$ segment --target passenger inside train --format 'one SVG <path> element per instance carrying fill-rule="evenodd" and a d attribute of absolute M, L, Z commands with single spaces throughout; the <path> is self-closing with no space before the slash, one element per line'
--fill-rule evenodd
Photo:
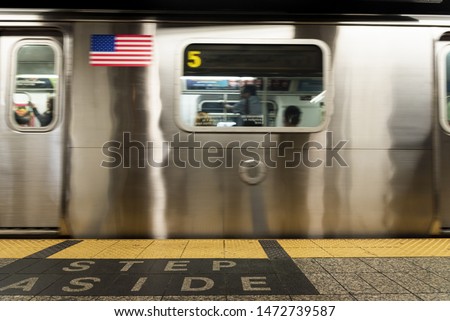
<path fill-rule="evenodd" d="M 231 105 L 225 103 L 225 107 L 227 110 L 241 115 L 238 125 L 247 126 L 262 126 L 263 122 L 262 115 L 262 105 L 260 100 L 257 95 L 257 87 L 253 84 L 247 84 L 242 87 L 241 94 L 241 100 L 235 104 Z"/>
<path fill-rule="evenodd" d="M 25 93 L 15 93 L 13 96 L 13 109 L 14 119 L 17 124 L 21 127 L 45 127 L 50 125 L 53 119 L 54 103 L 55 98 L 51 95 L 47 96 L 45 104 L 46 108 L 45 111 L 39 111 L 44 105 L 43 99 L 45 99 L 45 96 L 33 94 Z M 36 100 L 37 102 L 32 101 Z"/>
<path fill-rule="evenodd" d="M 26 127 L 29 126 L 33 127 L 34 125 L 34 116 L 32 110 L 28 104 L 24 104 L 17 102 L 18 103 L 14 103 L 13 110 L 14 114 L 14 118 L 17 124 L 20 126 Z"/>
<path fill-rule="evenodd" d="M 284 114 L 284 126 L 290 127 L 294 127 L 298 125 L 300 123 L 301 119 L 302 112 L 301 111 L 297 106 L 291 105 L 285 109 Z"/>
<path fill-rule="evenodd" d="M 36 107 L 37 106 L 32 105 L 33 112 L 40 122 L 40 125 L 44 127 L 44 126 L 48 126 L 51 122 L 53 118 L 54 101 L 54 97 L 53 96 L 49 96 L 47 100 L 47 109 L 42 113 L 40 113 Z"/>

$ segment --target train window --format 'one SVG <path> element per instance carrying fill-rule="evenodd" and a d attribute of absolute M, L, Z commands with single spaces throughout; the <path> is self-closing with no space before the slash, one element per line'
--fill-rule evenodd
<path fill-rule="evenodd" d="M 47 131 L 53 128 L 56 122 L 58 113 L 58 93 L 61 65 L 61 56 L 60 47 L 50 40 L 24 40 L 17 43 L 13 52 L 12 78 L 11 103 L 12 108 L 11 115 L 11 123 L 15 129 L 22 131 Z"/>
<path fill-rule="evenodd" d="M 214 42 L 209 41 L 191 43 L 184 47 L 182 72 L 180 76 L 179 105 L 177 120 L 182 128 L 193 131 L 248 131 L 281 132 L 294 131 L 309 132 L 323 129 L 327 115 L 326 96 L 328 61 L 328 47 L 321 42 L 314 40 L 296 40 L 265 43 L 255 43 L 251 41 L 220 41 Z"/>

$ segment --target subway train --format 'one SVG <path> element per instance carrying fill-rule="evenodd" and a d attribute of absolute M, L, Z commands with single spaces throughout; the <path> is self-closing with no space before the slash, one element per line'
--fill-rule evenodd
<path fill-rule="evenodd" d="M 267 3 L 256 12 L 249 7 L 225 7 L 218 9 L 167 7 L 160 1 L 142 7 L 100 9 L 92 8 L 0 8 L 0 236 L 39 236 L 83 238 L 262 238 L 413 237 L 445 236 L 450 227 L 450 10 L 441 14 L 435 9 L 447 1 L 420 1 L 382 2 L 390 11 L 362 10 L 363 6 L 319 11 L 321 0 L 303 10 L 275 9 Z M 256 108 L 251 107 L 244 88 L 251 88 Z"/>

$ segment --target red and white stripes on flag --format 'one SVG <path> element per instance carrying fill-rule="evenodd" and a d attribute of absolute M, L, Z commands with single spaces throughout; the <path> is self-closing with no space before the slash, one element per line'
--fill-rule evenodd
<path fill-rule="evenodd" d="M 121 34 L 116 35 L 106 34 L 96 34 L 91 35 L 90 58 L 90 65 L 95 66 L 149 66 L 152 60 L 153 35 Z"/>

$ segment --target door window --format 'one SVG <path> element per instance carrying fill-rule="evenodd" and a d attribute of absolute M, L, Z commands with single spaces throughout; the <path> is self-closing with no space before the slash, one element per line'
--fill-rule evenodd
<path fill-rule="evenodd" d="M 23 131 L 47 131 L 53 128 L 57 120 L 59 101 L 58 97 L 60 82 L 61 58 L 60 47 L 51 41 L 37 40 L 20 41 L 15 47 L 14 50 L 12 89 L 11 98 L 11 123 L 16 130 Z"/>

